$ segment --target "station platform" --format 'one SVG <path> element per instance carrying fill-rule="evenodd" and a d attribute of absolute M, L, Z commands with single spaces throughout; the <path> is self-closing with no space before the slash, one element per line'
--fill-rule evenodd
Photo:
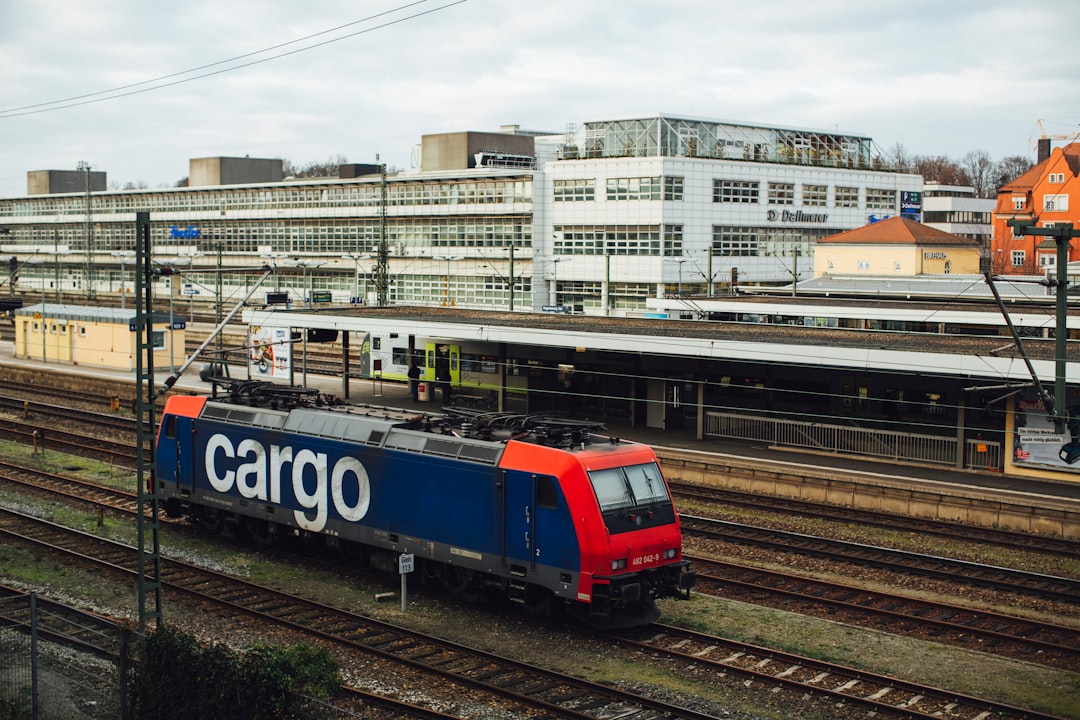
<path fill-rule="evenodd" d="M 1080 515 L 1080 480 L 1076 483 L 1044 481 L 985 471 L 960 470 L 941 467 L 894 463 L 826 453 L 815 453 L 769 446 L 761 443 L 718 439 L 697 440 L 694 429 L 665 430 L 632 426 L 627 423 L 604 421 L 608 434 L 662 448 L 669 448 L 726 457 L 785 463 L 809 469 L 830 470 L 864 474 L 892 485 L 902 485 L 906 482 L 928 483 L 939 487 L 942 493 L 990 493 L 1008 497 L 1008 502 L 1015 504 L 1052 502 L 1055 507 L 1065 507 Z M 413 409 L 419 412 L 439 412 L 443 407 L 436 391 L 432 401 L 413 401 L 406 383 L 365 379 L 352 379 L 349 386 L 349 402 Z M 68 364 L 48 363 L 16 357 L 12 342 L 0 342 L 0 367 L 11 366 L 43 373 L 42 383 L 47 383 L 49 374 L 86 376 L 117 383 L 135 383 L 135 372 Z M 202 363 L 195 363 L 174 383 L 173 390 L 184 393 L 210 394 L 212 387 L 198 377 Z M 343 378 L 308 374 L 307 384 L 335 397 L 343 397 Z M 168 368 L 155 373 L 156 387 L 161 388 L 173 372 Z M 296 382 L 302 381 L 298 372 Z"/>

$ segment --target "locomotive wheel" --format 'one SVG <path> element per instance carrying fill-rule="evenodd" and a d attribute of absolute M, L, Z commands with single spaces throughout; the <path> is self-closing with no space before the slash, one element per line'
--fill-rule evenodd
<path fill-rule="evenodd" d="M 212 533 L 221 533 L 224 523 L 224 514 L 219 510 L 215 508 L 203 508 L 202 512 L 199 519 L 201 528 Z"/>
<path fill-rule="evenodd" d="M 450 565 L 445 565 L 443 573 L 443 581 L 448 590 L 455 595 L 462 595 L 469 586 L 470 579 L 470 575 L 468 571 L 462 568 Z"/>
<path fill-rule="evenodd" d="M 273 545 L 274 537 L 270 523 L 263 520 L 258 520 L 250 519 L 245 522 L 245 528 L 250 537 L 262 546 L 267 547 Z"/>
<path fill-rule="evenodd" d="M 536 616 L 546 616 L 551 614 L 554 600 L 552 593 L 547 589 L 539 586 L 530 584 L 526 587 L 523 607 L 528 614 Z"/>

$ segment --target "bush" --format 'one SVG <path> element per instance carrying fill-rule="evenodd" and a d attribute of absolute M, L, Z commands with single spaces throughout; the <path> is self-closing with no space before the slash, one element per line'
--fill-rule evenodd
<path fill-rule="evenodd" d="M 237 655 L 218 643 L 204 648 L 191 636 L 166 626 L 147 637 L 139 649 L 139 659 L 131 687 L 132 717 L 160 720 L 289 720 L 297 717 L 316 718 L 319 711 L 311 700 L 329 700 L 340 686 L 341 680 L 336 663 L 325 650 L 302 644 L 286 648 L 257 645 Z"/>

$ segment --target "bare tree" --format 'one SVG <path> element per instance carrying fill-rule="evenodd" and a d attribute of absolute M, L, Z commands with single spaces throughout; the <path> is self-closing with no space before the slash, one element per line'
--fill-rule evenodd
<path fill-rule="evenodd" d="M 287 159 L 283 159 L 283 173 L 285 177 L 302 178 L 329 177 L 337 177 L 339 173 L 339 166 L 349 162 L 344 155 L 339 154 L 330 157 L 322 162 L 312 162 L 302 166 L 295 165 Z"/>
<path fill-rule="evenodd" d="M 1009 156 L 998 162 L 995 166 L 993 176 L 993 187 L 997 190 L 1024 174 L 1034 166 L 1033 162 L 1029 158 L 1022 156 Z"/>
<path fill-rule="evenodd" d="M 963 168 L 954 161 L 945 156 L 916 156 L 912 161 L 914 172 L 922 176 L 925 181 L 936 182 L 947 185 L 965 186 L 971 183 Z"/>
<path fill-rule="evenodd" d="M 897 142 L 887 151 L 885 156 L 887 162 L 895 167 L 898 171 L 907 172 L 911 172 L 915 169 L 913 159 L 908 153 L 905 146 L 901 143 Z"/>
<path fill-rule="evenodd" d="M 995 194 L 996 188 L 993 184 L 994 163 L 987 152 L 983 150 L 976 150 L 968 153 L 961 162 L 961 166 L 969 180 L 969 184 L 975 189 L 977 198 L 988 198 Z"/>

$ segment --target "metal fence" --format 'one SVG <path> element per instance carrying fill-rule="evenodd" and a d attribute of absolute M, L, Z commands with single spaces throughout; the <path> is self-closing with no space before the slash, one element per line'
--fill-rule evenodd
<path fill-rule="evenodd" d="M 875 429 L 718 412 L 705 412 L 704 436 L 764 442 L 772 445 L 832 452 L 842 454 L 956 467 L 958 454 L 958 438 L 888 430 Z M 1001 470 L 1001 443 L 982 440 L 968 440 L 965 455 L 966 467 Z"/>
<path fill-rule="evenodd" d="M 33 593 L 0 598 L 0 716 L 6 720 L 114 720 L 125 717 L 124 705 L 123 662 L 126 631 L 116 625 L 74 609 L 39 600 Z"/>
<path fill-rule="evenodd" d="M 124 627 L 65 605 L 38 597 L 34 594 L 12 594 L 9 588 L 1 588 L 0 595 L 0 720 L 126 720 L 132 716 L 128 703 L 129 644 L 142 636 Z M 368 715 L 355 713 L 302 695 L 306 701 L 288 717 L 298 720 L 355 720 Z"/>

